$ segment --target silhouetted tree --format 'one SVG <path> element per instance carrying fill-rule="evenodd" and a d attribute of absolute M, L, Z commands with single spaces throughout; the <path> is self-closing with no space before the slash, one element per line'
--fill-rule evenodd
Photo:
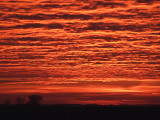
<path fill-rule="evenodd" d="M 28 101 L 28 104 L 36 105 L 40 104 L 41 99 L 42 101 L 42 96 L 38 95 L 30 95 L 29 98 L 30 101 Z"/>
<path fill-rule="evenodd" d="M 4 100 L 4 104 L 7 105 L 11 104 L 11 99 L 9 98 Z"/>
<path fill-rule="evenodd" d="M 17 97 L 16 100 L 16 104 L 20 104 L 18 105 L 22 104 L 20 105 L 24 104 L 25 99 L 21 97 Z"/>

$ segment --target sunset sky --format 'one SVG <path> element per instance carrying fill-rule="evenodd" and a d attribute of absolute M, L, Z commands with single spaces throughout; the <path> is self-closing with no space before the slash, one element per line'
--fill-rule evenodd
<path fill-rule="evenodd" d="M 50 104 L 115 104 L 160 104 L 160 4 L 159 0 L 0 0 L 0 103 L 3 103 L 4 99 L 9 98 L 13 99 L 18 96 L 26 97 L 31 94 L 39 94 L 43 96 L 43 103 Z"/>

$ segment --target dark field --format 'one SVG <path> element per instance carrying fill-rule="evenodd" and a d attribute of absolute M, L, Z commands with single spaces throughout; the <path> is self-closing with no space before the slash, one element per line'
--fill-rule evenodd
<path fill-rule="evenodd" d="M 36 106 L 24 105 L 12 105 L 8 106 L 2 105 L 0 107 L 0 117 L 5 116 L 5 119 L 3 120 L 10 119 L 16 120 L 19 119 L 36 119 L 34 120 L 42 119 L 60 120 L 59 119 L 67 120 L 65 119 L 70 120 L 97 119 L 101 120 L 102 119 L 110 120 L 115 119 L 126 119 L 130 120 L 145 119 L 149 118 L 153 120 L 156 120 L 160 118 L 160 105 L 158 106 L 146 105 L 148 106 L 129 106 L 125 105 L 117 106 L 110 106 L 90 105 L 49 105 L 51 106 L 45 105 Z"/>

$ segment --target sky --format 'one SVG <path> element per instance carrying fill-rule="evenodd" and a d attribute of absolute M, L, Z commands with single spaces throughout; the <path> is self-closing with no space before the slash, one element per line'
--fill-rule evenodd
<path fill-rule="evenodd" d="M 39 94 L 43 96 L 43 103 L 48 104 L 95 104 L 106 105 L 111 104 L 115 105 L 124 104 L 160 104 L 160 2 L 157 0 L 0 0 L 0 104 L 7 98 L 11 98 L 13 103 L 15 98 L 19 96 L 27 98 L 28 95 L 35 94 Z"/>

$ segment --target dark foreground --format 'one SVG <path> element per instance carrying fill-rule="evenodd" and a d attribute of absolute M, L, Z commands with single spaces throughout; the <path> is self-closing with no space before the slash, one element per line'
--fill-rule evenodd
<path fill-rule="evenodd" d="M 85 120 L 94 119 L 100 120 L 107 119 L 105 120 L 124 119 L 132 120 L 143 119 L 147 119 L 149 118 L 153 120 L 157 120 L 160 119 L 160 106 L 123 106 L 109 106 L 89 105 L 54 105 L 50 106 L 44 105 L 37 106 L 27 105 L 12 105 L 8 106 L 4 105 L 1 105 L 0 108 L 0 116 L 2 117 L 6 117 L 2 119 L 4 120 L 8 120 L 6 119 L 15 120 L 21 119 L 22 120 L 28 119 L 31 120 L 37 120 L 41 119 L 48 120 L 46 119 L 53 120 L 61 120 L 59 119 L 68 120 L 82 120 L 87 119 Z"/>

